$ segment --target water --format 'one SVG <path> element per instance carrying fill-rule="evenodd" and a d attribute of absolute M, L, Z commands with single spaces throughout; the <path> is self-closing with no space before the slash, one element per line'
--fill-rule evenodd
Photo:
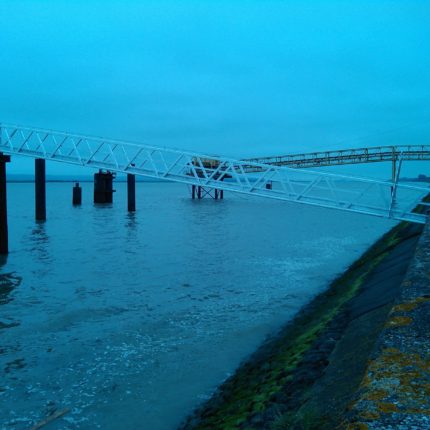
<path fill-rule="evenodd" d="M 92 184 L 83 184 L 83 206 L 71 207 L 71 184 L 49 183 L 47 187 L 48 222 L 38 224 L 33 221 L 33 184 L 8 184 L 11 254 L 1 268 L 0 301 L 0 429 L 27 429 L 56 409 L 71 408 L 65 416 L 50 424 L 50 429 L 127 429 L 172 430 L 197 405 L 209 397 L 215 388 L 271 333 L 275 331 L 364 251 L 371 243 L 392 226 L 391 222 L 375 218 L 276 201 L 227 194 L 224 201 L 192 201 L 184 185 L 151 183 L 137 185 L 137 214 L 126 213 L 125 184 L 117 183 L 114 206 L 96 208 L 91 202 Z"/>

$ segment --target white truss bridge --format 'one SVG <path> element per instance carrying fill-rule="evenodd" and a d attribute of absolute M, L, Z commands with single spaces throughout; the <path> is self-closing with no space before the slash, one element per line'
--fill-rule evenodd
<path fill-rule="evenodd" d="M 365 214 L 397 220 L 425 223 L 426 215 L 412 211 L 419 204 L 428 205 L 421 200 L 428 194 L 429 188 L 406 185 L 398 182 L 401 163 L 403 158 L 401 152 L 396 154 L 398 169 L 393 181 L 383 181 L 287 167 L 274 160 L 242 160 L 122 141 L 8 124 L 0 124 L 0 152 L 13 155 L 21 155 L 75 165 L 143 176 L 155 179 L 173 181 L 186 184 L 322 207 Z"/>

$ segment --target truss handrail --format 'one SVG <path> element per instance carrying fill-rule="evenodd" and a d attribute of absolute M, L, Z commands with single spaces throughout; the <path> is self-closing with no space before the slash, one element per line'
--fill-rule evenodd
<path fill-rule="evenodd" d="M 82 135 L 8 124 L 0 124 L 0 151 L 11 154 L 22 155 L 65 163 L 134 174 L 148 177 L 264 197 L 388 218 L 424 223 L 427 216 L 411 212 L 427 192 L 428 188 L 397 184 L 397 203 L 394 208 L 392 202 L 393 192 L 390 182 L 308 170 L 298 170 L 285 167 L 218 156 L 208 155 L 145 144 Z M 257 170 L 254 175 L 245 173 L 246 166 L 251 166 Z"/>
<path fill-rule="evenodd" d="M 270 156 L 247 158 L 242 160 L 252 163 L 259 163 L 282 166 L 289 166 L 297 168 L 302 168 L 328 166 L 347 164 L 358 164 L 376 162 L 397 161 L 401 154 L 404 160 L 430 160 L 430 145 L 395 145 L 387 146 L 380 146 L 333 150 Z M 252 171 L 253 166 L 249 166 L 248 171 Z"/>

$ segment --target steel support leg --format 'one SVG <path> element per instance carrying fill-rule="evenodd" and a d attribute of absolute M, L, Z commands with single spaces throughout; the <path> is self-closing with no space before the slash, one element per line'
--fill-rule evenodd
<path fill-rule="evenodd" d="M 135 187 L 135 175 L 131 174 L 127 174 L 127 186 L 128 206 L 128 211 L 133 213 L 136 209 Z"/>
<path fill-rule="evenodd" d="M 6 156 L 0 153 L 0 254 L 8 254 L 8 235 L 7 212 L 7 201 L 6 178 L 6 163 L 10 161 L 10 156 Z"/>
<path fill-rule="evenodd" d="M 45 159 L 35 159 L 35 210 L 36 220 L 46 220 L 46 176 Z"/>

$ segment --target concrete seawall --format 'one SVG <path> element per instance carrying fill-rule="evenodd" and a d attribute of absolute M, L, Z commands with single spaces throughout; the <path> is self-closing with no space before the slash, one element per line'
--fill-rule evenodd
<path fill-rule="evenodd" d="M 415 224 L 400 223 L 378 241 L 338 279 L 334 280 L 326 292 L 317 297 L 288 324 L 238 368 L 235 374 L 221 386 L 214 396 L 191 415 L 180 428 L 186 430 L 239 430 L 336 429 L 398 428 L 395 423 L 406 423 L 404 428 L 429 428 L 425 409 L 430 410 L 425 400 L 430 367 L 426 358 L 430 348 L 424 332 L 429 325 L 430 287 L 425 286 L 428 281 L 426 267 L 430 268 L 430 234 L 428 226 L 422 236 L 423 226 Z M 393 360 L 389 376 L 383 369 Z M 417 387 L 403 388 L 409 384 L 422 384 Z M 405 402 L 412 396 L 414 401 Z"/>
<path fill-rule="evenodd" d="M 377 341 L 376 346 L 372 354 L 362 382 L 348 413 L 344 425 L 347 429 L 430 429 L 430 224 L 427 224 L 420 238 L 413 258 L 400 288 L 400 293 L 391 310 Z"/>

